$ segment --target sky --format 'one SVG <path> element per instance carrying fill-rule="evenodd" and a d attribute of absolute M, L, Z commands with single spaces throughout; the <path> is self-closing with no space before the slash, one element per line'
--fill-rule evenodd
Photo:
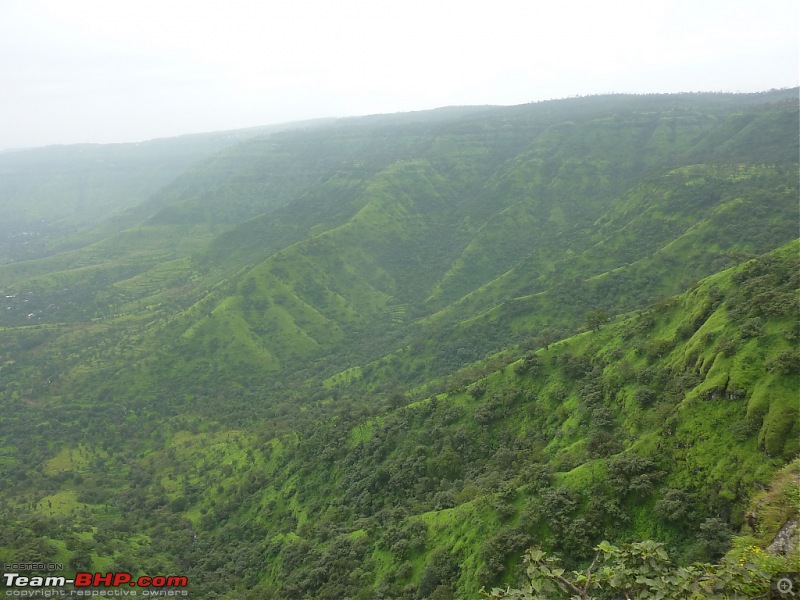
<path fill-rule="evenodd" d="M 795 0 L 491 0 L 0 0 L 0 149 L 56 144 L 129 142 L 199 132 L 224 130 L 306 119 L 410 111 L 453 105 L 493 104 L 506 105 L 591 94 L 699 91 L 747 92 L 798 86 L 800 75 L 800 4 Z"/>

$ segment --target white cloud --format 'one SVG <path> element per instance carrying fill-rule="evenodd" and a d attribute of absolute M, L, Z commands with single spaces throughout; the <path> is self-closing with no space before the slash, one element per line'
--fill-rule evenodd
<path fill-rule="evenodd" d="M 5 0 L 0 5 L 0 108 L 7 117 L 0 126 L 0 147 L 61 142 L 126 140 L 311 117 L 422 109 L 447 104 L 511 104 L 552 97 L 613 91 L 640 92 L 716 89 L 743 91 L 798 85 L 797 9 L 793 0 L 725 1 L 597 2 L 588 0 L 463 2 L 447 0 L 366 1 L 295 0 L 291 2 L 228 0 L 136 0 Z"/>

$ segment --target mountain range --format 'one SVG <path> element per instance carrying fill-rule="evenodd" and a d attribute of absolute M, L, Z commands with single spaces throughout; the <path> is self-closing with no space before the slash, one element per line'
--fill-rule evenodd
<path fill-rule="evenodd" d="M 187 575 L 197 598 L 469 598 L 485 586 L 516 582 L 520 553 L 534 544 L 560 554 L 569 567 L 583 566 L 600 540 L 659 539 L 683 562 L 717 560 L 739 543 L 766 548 L 781 528 L 796 521 L 798 481 L 800 358 L 798 347 L 798 89 L 752 94 L 608 95 L 503 107 L 452 107 L 414 113 L 316 121 L 131 144 L 53 147 L 0 153 L 0 460 L 1 558 L 62 563 L 66 573 L 82 570 Z"/>

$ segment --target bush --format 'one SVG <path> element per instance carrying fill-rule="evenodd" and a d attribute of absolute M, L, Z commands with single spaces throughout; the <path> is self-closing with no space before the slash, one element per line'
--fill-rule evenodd
<path fill-rule="evenodd" d="M 758 317 L 754 317 L 744 321 L 741 326 L 740 331 L 742 339 L 747 339 L 761 337 L 764 333 L 764 327 L 762 319 Z"/>
<path fill-rule="evenodd" d="M 691 499 L 688 494 L 681 490 L 668 488 L 664 490 L 662 497 L 656 503 L 655 507 L 656 511 L 660 517 L 669 522 L 676 523 L 686 523 L 687 517 L 692 511 Z"/>
<path fill-rule="evenodd" d="M 647 387 L 642 387 L 637 389 L 634 393 L 634 400 L 642 407 L 648 407 L 655 403 L 657 397 L 656 392 L 651 389 Z"/>
<path fill-rule="evenodd" d="M 782 353 L 777 356 L 766 361 L 765 366 L 768 371 L 779 374 L 788 375 L 800 373 L 800 350 L 794 349 Z"/>
<path fill-rule="evenodd" d="M 595 598 L 595 594 L 611 593 L 611 597 L 644 599 L 667 598 L 674 600 L 694 598 L 765 598 L 769 595 L 771 572 L 750 562 L 729 560 L 718 565 L 696 564 L 689 567 L 678 567 L 672 563 L 662 544 L 647 540 L 628 544 L 619 547 L 603 542 L 596 547 L 597 554 L 587 570 L 568 572 L 559 566 L 559 559 L 547 555 L 539 549 L 529 549 L 523 557 L 528 581 L 520 588 L 480 590 L 485 598 L 506 598 L 518 600 L 537 600 L 566 598 L 584 600 Z"/>
<path fill-rule="evenodd" d="M 435 590 L 437 593 L 437 597 L 447 597 L 443 595 L 447 590 L 452 593 L 452 589 L 460 574 L 460 568 L 458 562 L 450 551 L 445 549 L 439 549 L 432 554 L 423 571 L 416 597 L 419 599 L 431 597 Z"/>
<path fill-rule="evenodd" d="M 634 454 L 624 454 L 613 457 L 607 461 L 608 476 L 607 480 L 617 494 L 622 497 L 632 494 L 641 499 L 652 492 L 656 483 L 661 478 L 661 473 L 653 461 L 648 458 L 638 456 Z"/>
<path fill-rule="evenodd" d="M 715 350 L 723 355 L 723 356 L 728 357 L 734 356 L 738 350 L 738 345 L 736 341 L 730 336 L 725 336 L 720 339 Z"/>

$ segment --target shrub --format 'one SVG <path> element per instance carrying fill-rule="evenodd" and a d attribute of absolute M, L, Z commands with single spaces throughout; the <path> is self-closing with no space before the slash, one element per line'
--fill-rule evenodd
<path fill-rule="evenodd" d="M 782 353 L 766 361 L 765 366 L 768 371 L 779 374 L 788 375 L 800 373 L 800 350 L 794 349 Z"/>
<path fill-rule="evenodd" d="M 559 566 L 559 560 L 538 549 L 529 549 L 523 557 L 528 581 L 520 588 L 480 590 L 485 598 L 505 598 L 519 600 L 536 600 L 566 598 L 588 600 L 611 591 L 611 597 L 647 599 L 668 598 L 675 600 L 694 598 L 748 598 L 765 597 L 769 594 L 771 572 L 750 562 L 730 560 L 717 565 L 707 564 L 695 564 L 689 567 L 678 567 L 672 563 L 662 544 L 648 540 L 623 545 L 619 547 L 603 542 L 596 547 L 597 554 L 589 567 L 584 571 L 567 571 Z"/>
<path fill-rule="evenodd" d="M 754 317 L 744 321 L 740 327 L 741 337 L 745 339 L 760 337 L 764 334 L 764 327 L 762 319 L 758 317 Z"/>

